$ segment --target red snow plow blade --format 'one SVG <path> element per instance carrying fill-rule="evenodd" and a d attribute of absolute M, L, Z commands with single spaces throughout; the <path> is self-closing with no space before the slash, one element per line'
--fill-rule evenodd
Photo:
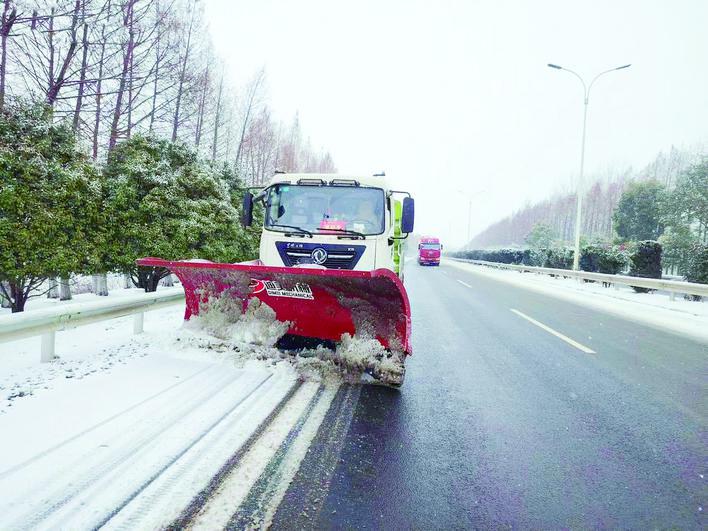
<path fill-rule="evenodd" d="M 177 275 L 185 289 L 186 303 L 185 320 L 199 313 L 201 304 L 227 293 L 229 297 L 241 299 L 244 312 L 249 299 L 255 297 L 273 309 L 279 321 L 292 323 L 287 333 L 297 336 L 339 342 L 343 334 L 366 334 L 377 339 L 386 349 L 411 355 L 410 333 L 411 329 L 410 306 L 405 289 L 397 276 L 390 270 L 359 271 L 324 269 L 305 267 L 287 267 L 265 266 L 259 261 L 231 264 L 196 261 L 168 261 L 156 258 L 143 258 L 136 261 L 138 265 L 167 268 Z"/>

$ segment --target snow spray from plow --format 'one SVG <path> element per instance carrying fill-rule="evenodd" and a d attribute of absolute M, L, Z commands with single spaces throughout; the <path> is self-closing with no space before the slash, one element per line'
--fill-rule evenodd
<path fill-rule="evenodd" d="M 259 261 L 231 264 L 217 263 L 206 261 L 169 261 L 157 258 L 143 258 L 136 261 L 139 266 L 168 268 L 179 278 L 185 290 L 186 305 L 185 320 L 200 313 L 207 304 L 223 297 L 240 300 L 242 312 L 246 311 L 250 300 L 255 298 L 273 310 L 277 320 L 289 324 L 288 335 L 339 343 L 345 335 L 376 338 L 382 346 L 392 352 L 401 354 L 401 364 L 404 357 L 412 353 L 410 340 L 411 328 L 410 306 L 405 289 L 396 274 L 386 268 L 369 271 L 337 270 L 315 267 L 293 267 L 265 266 Z M 402 382 L 381 381 L 396 386 Z"/>

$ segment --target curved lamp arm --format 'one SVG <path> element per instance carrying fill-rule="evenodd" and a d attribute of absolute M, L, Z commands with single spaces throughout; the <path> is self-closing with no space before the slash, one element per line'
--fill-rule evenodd
<path fill-rule="evenodd" d="M 570 69 L 554 64 L 549 63 L 547 66 L 551 68 L 559 70 L 563 70 L 570 73 L 580 80 L 583 86 L 584 94 L 584 101 L 587 105 L 588 102 L 590 91 L 593 85 L 598 78 L 607 73 L 627 68 L 631 66 L 631 64 L 629 64 L 606 70 L 596 75 L 592 80 L 588 86 L 582 77 L 576 72 Z"/>
<path fill-rule="evenodd" d="M 623 69 L 625 69 L 631 66 L 631 64 L 627 64 L 622 66 L 606 70 L 606 71 L 601 72 L 594 77 L 591 82 L 587 90 L 587 97 L 589 97 L 589 93 L 592 86 L 598 78 L 605 74 L 615 71 Z"/>

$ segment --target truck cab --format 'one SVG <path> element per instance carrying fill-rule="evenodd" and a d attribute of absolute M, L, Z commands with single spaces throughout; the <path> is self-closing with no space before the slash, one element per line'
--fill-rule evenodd
<path fill-rule="evenodd" d="M 438 238 L 434 237 L 421 237 L 418 247 L 418 263 L 421 265 L 432 265 L 439 266 L 440 263 L 441 253 L 443 247 Z"/>
<path fill-rule="evenodd" d="M 264 206 L 264 221 L 260 244 L 260 260 L 265 266 L 312 267 L 369 271 L 382 268 L 388 269 L 403 277 L 404 240 L 413 229 L 414 203 L 409 193 L 390 190 L 383 175 L 365 176 L 347 176 L 335 174 L 298 174 L 276 173 L 268 185 L 254 197 L 249 192 L 244 199 L 244 215 L 252 217 L 251 209 L 254 201 L 262 201 Z"/>

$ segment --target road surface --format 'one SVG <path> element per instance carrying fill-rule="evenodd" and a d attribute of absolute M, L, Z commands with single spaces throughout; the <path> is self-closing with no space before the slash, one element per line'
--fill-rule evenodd
<path fill-rule="evenodd" d="M 275 516 L 274 528 L 458 529 L 475 527 L 558 528 L 622 527 L 627 528 L 705 528 L 706 474 L 706 345 L 454 267 L 422 268 L 412 264 L 406 281 L 412 305 L 414 356 L 409 359 L 406 383 L 400 392 L 370 386 L 339 393 Z"/>

